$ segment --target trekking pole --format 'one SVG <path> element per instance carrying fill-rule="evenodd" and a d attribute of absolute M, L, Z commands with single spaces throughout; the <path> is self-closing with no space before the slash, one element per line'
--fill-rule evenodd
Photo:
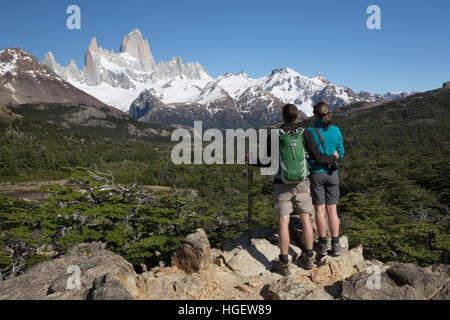
<path fill-rule="evenodd" d="M 252 191 L 253 173 L 252 167 L 249 163 L 248 165 L 248 230 L 251 231 L 252 223 Z"/>

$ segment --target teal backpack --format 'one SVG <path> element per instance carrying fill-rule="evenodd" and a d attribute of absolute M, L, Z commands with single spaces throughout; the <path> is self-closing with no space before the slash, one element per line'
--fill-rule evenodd
<path fill-rule="evenodd" d="M 279 153 L 280 163 L 279 170 L 277 176 L 286 184 L 294 184 L 306 180 L 310 172 L 309 169 L 309 164 L 306 158 L 306 154 L 303 142 L 303 128 L 300 128 L 292 132 L 287 133 L 280 129 L 279 130 L 279 147 L 280 155 Z"/>

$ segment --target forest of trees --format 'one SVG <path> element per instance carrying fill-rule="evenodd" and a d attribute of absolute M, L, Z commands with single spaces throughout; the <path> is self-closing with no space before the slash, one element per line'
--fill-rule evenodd
<path fill-rule="evenodd" d="M 206 230 L 212 245 L 247 231 L 247 165 L 174 165 L 170 160 L 170 151 L 173 143 L 98 137 L 76 133 L 38 120 L 26 118 L 0 121 L 0 182 L 68 179 L 72 182 L 66 186 L 48 185 L 39 191 L 50 195 L 45 199 L 30 201 L 0 196 L 0 270 L 3 276 L 49 258 L 39 253 L 39 248 L 50 244 L 56 252 L 63 253 L 73 244 L 90 241 L 104 241 L 111 250 L 119 253 L 139 269 L 143 264 L 150 266 L 169 260 L 171 252 L 185 235 L 202 226 Z M 449 262 L 450 235 L 449 205 L 450 201 L 449 118 L 450 95 L 447 90 L 434 94 L 420 95 L 362 111 L 343 110 L 334 116 L 334 122 L 342 131 L 346 151 L 340 170 L 341 196 L 338 208 L 342 224 L 342 233 L 349 237 L 351 245 L 363 244 L 366 258 L 376 258 L 383 261 L 413 262 L 422 265 Z M 255 174 L 253 188 L 253 228 L 278 226 L 274 211 L 271 178 Z M 305 120 L 304 126 L 312 125 L 312 120 Z M 164 186 L 169 188 L 151 188 L 147 186 Z"/>

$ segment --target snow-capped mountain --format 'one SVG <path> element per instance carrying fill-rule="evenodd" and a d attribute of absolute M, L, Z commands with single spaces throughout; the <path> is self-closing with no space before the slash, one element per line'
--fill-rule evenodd
<path fill-rule="evenodd" d="M 363 100 L 364 101 L 369 102 L 373 102 L 383 100 L 390 101 L 400 99 L 411 95 L 417 92 L 412 91 L 400 92 L 390 92 L 382 94 L 374 94 L 362 91 L 358 94 Z"/>
<path fill-rule="evenodd" d="M 269 76 L 260 79 L 261 84 L 265 89 L 284 102 L 297 105 L 299 109 L 309 116 L 311 116 L 313 107 L 316 102 L 320 101 L 320 99 L 314 99 L 314 95 L 322 91 L 327 88 L 331 91 L 335 91 L 336 95 L 340 95 L 342 99 L 342 104 L 346 104 L 352 102 L 352 97 L 341 93 L 347 88 L 333 85 L 319 73 L 315 77 L 311 78 L 304 76 L 289 68 L 273 70 Z M 330 101 L 324 101 L 328 103 Z"/>
<path fill-rule="evenodd" d="M 131 105 L 129 113 L 132 117 L 141 121 L 159 124 L 175 123 L 192 126 L 194 120 L 202 120 L 205 127 L 219 127 L 223 128 L 244 127 L 257 127 L 277 122 L 281 119 L 281 114 L 284 103 L 258 84 L 258 81 L 250 78 L 243 72 L 235 75 L 229 73 L 220 77 L 216 80 L 210 82 L 197 94 L 191 96 L 184 102 L 174 102 L 172 86 L 154 88 L 144 91 Z M 176 83 L 180 87 L 180 79 L 169 81 L 169 85 Z M 300 112 L 302 118 L 307 116 Z"/>
<path fill-rule="evenodd" d="M 187 124 L 184 120 L 173 121 L 177 119 L 191 119 L 195 114 L 201 118 L 208 117 L 211 123 L 234 126 L 240 125 L 249 126 L 262 125 L 279 120 L 282 106 L 286 103 L 294 103 L 306 116 L 311 116 L 314 103 L 324 101 L 330 105 L 332 110 L 354 102 L 365 101 L 377 101 L 383 99 L 394 99 L 411 94 L 406 93 L 379 95 L 362 92 L 358 95 L 349 88 L 331 83 L 319 73 L 311 78 L 304 76 L 289 68 L 275 69 L 270 75 L 257 79 L 251 78 L 243 72 L 236 74 L 227 73 L 215 79 L 197 62 L 184 64 L 180 56 L 167 62 L 155 63 L 148 41 L 143 39 L 141 32 L 135 29 L 123 39 L 119 52 L 109 51 L 98 46 L 97 40 L 93 38 L 86 53 L 84 67 L 80 71 L 73 60 L 66 68 L 59 65 L 50 51 L 45 57 L 43 63 L 67 81 L 102 101 L 144 121 L 168 124 L 174 123 Z M 148 110 L 153 116 L 142 115 L 142 110 Z M 163 105 L 167 110 L 160 111 Z M 167 115 L 167 121 L 161 115 Z M 157 117 L 156 110 L 160 113 Z"/>
<path fill-rule="evenodd" d="M 84 104 L 90 106 L 105 106 L 105 104 L 75 87 L 60 77 L 50 69 L 44 66 L 32 55 L 18 48 L 10 48 L 0 51 L 0 103 L 13 104 L 42 103 L 67 103 Z"/>
<path fill-rule="evenodd" d="M 123 111 L 127 112 L 131 104 L 143 90 L 151 88 L 158 89 L 173 89 L 164 91 L 168 99 L 172 98 L 171 94 L 175 91 L 179 94 L 179 101 L 189 99 L 191 95 L 199 93 L 206 84 L 212 80 L 205 69 L 197 62 L 184 64 L 179 56 L 165 63 L 161 62 L 156 65 L 147 40 L 144 40 L 140 31 L 136 29 L 124 37 L 118 54 L 98 46 L 97 39 L 93 37 L 85 55 L 85 65 L 80 71 L 73 60 L 67 68 L 59 65 L 50 51 L 44 56 L 43 64 L 49 67 L 64 79 L 86 92 L 96 97 L 102 101 Z"/>

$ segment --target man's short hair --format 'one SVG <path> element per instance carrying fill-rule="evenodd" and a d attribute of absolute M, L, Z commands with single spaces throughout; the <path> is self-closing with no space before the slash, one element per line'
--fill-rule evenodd
<path fill-rule="evenodd" d="M 298 110 L 296 106 L 292 104 L 288 104 L 283 107 L 283 117 L 284 119 L 287 123 L 291 123 L 297 120 L 298 114 Z"/>

